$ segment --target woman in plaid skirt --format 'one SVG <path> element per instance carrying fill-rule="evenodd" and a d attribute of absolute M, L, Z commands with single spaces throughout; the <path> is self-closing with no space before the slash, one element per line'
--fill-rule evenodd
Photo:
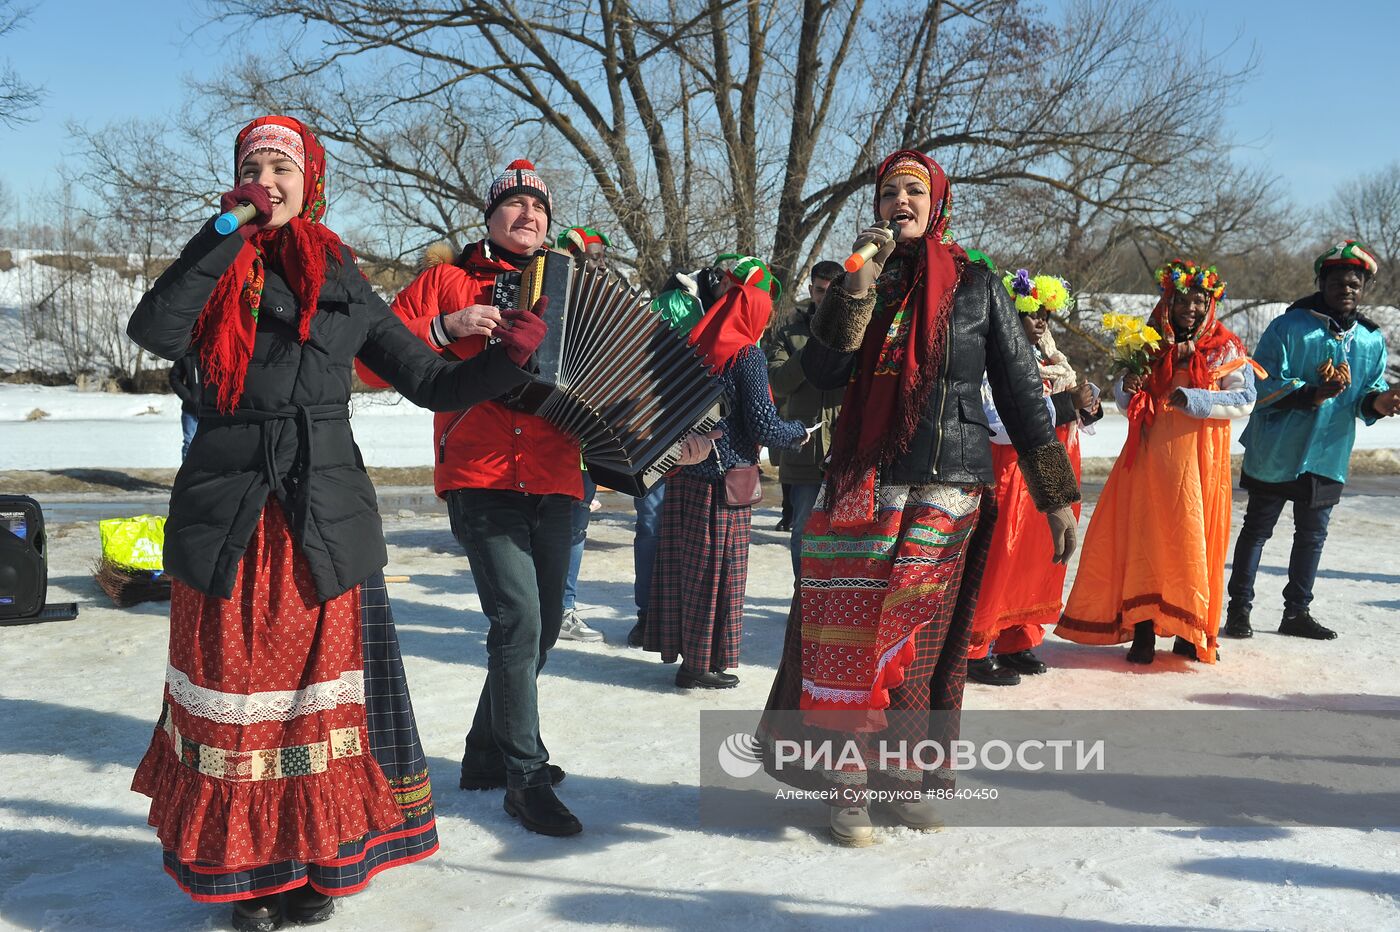
<path fill-rule="evenodd" d="M 681 688 L 723 689 L 737 686 L 739 678 L 724 671 L 738 665 L 751 529 L 751 504 L 728 505 L 724 473 L 735 467 L 755 467 L 761 443 L 774 448 L 797 448 L 808 436 L 804 424 L 780 418 L 771 398 L 764 354 L 757 344 L 771 316 L 773 299 L 782 288 L 759 259 L 735 256 L 736 263 L 726 276 L 727 290 L 694 327 L 689 339 L 722 380 L 729 413 L 720 422 L 714 457 L 680 469 L 668 478 L 643 645 L 647 650 L 661 652 L 664 663 L 683 658 L 675 682 Z"/>
<path fill-rule="evenodd" d="M 979 392 L 984 371 L 1037 510 L 1047 515 L 1056 562 L 1065 563 L 1073 548 L 1077 481 L 1047 413 L 1033 350 L 1001 283 L 952 240 L 950 182 L 938 163 L 922 153 L 904 149 L 885 159 L 875 175 L 875 224 L 855 242 L 868 259 L 832 285 L 812 319 L 812 339 L 803 347 L 803 371 L 817 388 L 847 387 L 832 443 L 825 490 L 804 531 L 800 585 L 788 622 L 783 654 L 758 736 L 770 774 L 789 785 L 825 790 L 832 836 L 841 844 L 864 847 L 874 839 L 867 805 L 877 790 L 903 824 L 926 831 L 941 825 L 923 790 L 951 788 L 952 773 L 925 760 L 885 755 L 929 741 L 944 748 L 957 734 L 972 616 L 995 512 L 990 436 Z M 796 739 L 859 749 L 859 764 L 805 759 L 784 764 L 776 742 Z"/>

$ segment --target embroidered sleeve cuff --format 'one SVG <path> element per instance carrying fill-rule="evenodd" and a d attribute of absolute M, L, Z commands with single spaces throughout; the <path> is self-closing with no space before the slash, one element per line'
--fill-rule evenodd
<path fill-rule="evenodd" d="M 452 342 L 451 338 L 448 334 L 445 327 L 444 320 L 445 314 L 439 314 L 431 321 L 429 332 L 431 340 L 435 348 L 442 349 Z"/>
<path fill-rule="evenodd" d="M 873 314 L 876 299 L 873 287 L 862 297 L 853 297 L 836 285 L 828 290 L 825 299 L 813 316 L 811 327 L 813 337 L 830 348 L 843 353 L 853 352 L 860 347 L 867 326 Z"/>
<path fill-rule="evenodd" d="M 1019 465 L 1037 511 L 1048 513 L 1065 506 L 1080 501 L 1080 489 L 1065 447 L 1057 440 L 1037 447 L 1019 457 Z"/>

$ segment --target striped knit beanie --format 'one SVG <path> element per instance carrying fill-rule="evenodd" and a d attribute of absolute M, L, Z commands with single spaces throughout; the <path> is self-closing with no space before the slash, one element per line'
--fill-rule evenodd
<path fill-rule="evenodd" d="M 489 218 L 501 201 L 510 196 L 521 193 L 533 195 L 542 201 L 547 217 L 552 223 L 552 208 L 548 189 L 544 181 L 540 178 L 531 162 L 522 158 L 510 163 L 505 170 L 490 186 L 486 200 L 485 218 Z"/>
<path fill-rule="evenodd" d="M 1347 240 L 1332 247 L 1317 258 L 1314 264 L 1315 277 L 1320 279 L 1324 269 L 1339 266 L 1355 266 L 1374 277 L 1378 271 L 1378 263 L 1370 248 L 1357 240 Z"/>

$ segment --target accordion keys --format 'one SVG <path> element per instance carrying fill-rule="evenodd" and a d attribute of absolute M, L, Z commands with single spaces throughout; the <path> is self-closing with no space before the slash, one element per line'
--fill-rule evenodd
<path fill-rule="evenodd" d="M 684 436 L 693 430 L 710 431 L 722 416 L 720 383 L 687 340 L 687 334 L 672 330 L 644 295 L 612 273 L 550 249 L 537 255 L 515 281 L 499 275 L 493 297 L 511 302 L 500 307 L 532 306 L 542 296 L 549 298 L 545 314 L 549 333 L 534 355 L 531 381 L 500 401 L 513 408 L 545 418 L 580 443 L 585 466 L 599 485 L 640 496 L 676 464 Z"/>

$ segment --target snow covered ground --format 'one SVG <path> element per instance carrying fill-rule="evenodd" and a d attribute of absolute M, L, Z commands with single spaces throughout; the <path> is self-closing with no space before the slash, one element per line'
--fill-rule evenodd
<path fill-rule="evenodd" d="M 75 387 L 0 384 L 0 470 L 14 469 L 109 468 L 113 469 L 178 468 L 181 436 L 178 399 L 172 394 L 141 395 L 78 391 Z M 367 465 L 378 467 L 430 466 L 433 454 L 432 414 L 403 400 L 394 392 L 356 394 L 352 400 L 354 433 Z M 1083 438 L 1084 457 L 1115 457 L 1128 433 L 1126 421 L 1109 405 L 1107 417 L 1097 425 L 1097 434 Z M 1390 418 L 1369 427 L 1358 427 L 1356 449 L 1400 449 L 1400 418 Z M 1235 423 L 1235 453 L 1243 453 L 1237 439 L 1246 422 L 1243 418 Z M 38 410 L 45 416 L 28 420 Z"/>
<path fill-rule="evenodd" d="M 845 851 L 808 829 L 702 830 L 697 813 L 699 711 L 762 708 L 779 653 L 791 584 L 785 536 L 768 531 L 777 518 L 771 503 L 755 515 L 740 687 L 717 694 L 684 693 L 671 686 L 675 668 L 621 645 L 633 620 L 630 513 L 627 500 L 606 494 L 590 534 L 580 590 L 581 612 L 609 637 L 606 645 L 565 644 L 553 653 L 541 681 L 544 731 L 555 760 L 570 773 L 559 792 L 586 825 L 584 835 L 564 840 L 532 836 L 501 812 L 499 792 L 467 793 L 455 788 L 461 740 L 484 675 L 485 620 L 444 516 L 389 512 L 390 572 L 412 575 L 390 589 L 436 795 L 442 851 L 425 862 L 379 875 L 368 891 L 340 902 L 332 927 L 339 930 L 597 927 L 853 929 L 1372 929 L 1400 927 L 1400 850 L 1394 829 L 1241 828 L 953 829 L 929 835 L 882 827 L 875 847 Z M 166 643 L 165 605 L 113 609 L 88 575 L 98 547 L 95 522 L 51 525 L 50 600 L 81 602 L 77 620 L 0 630 L 0 927 L 27 929 L 226 929 L 228 908 L 193 904 L 161 871 L 158 845 L 129 782 L 159 709 Z M 1140 709 L 1322 708 L 1400 710 L 1394 642 L 1400 599 L 1400 566 L 1392 554 L 1400 495 L 1355 495 L 1337 507 L 1318 585 L 1318 615 L 1342 631 L 1331 643 L 1302 642 L 1268 633 L 1280 611 L 1288 522 L 1264 555 L 1255 640 L 1226 643 L 1223 662 L 1210 668 L 1167 655 L 1150 668 L 1129 668 L 1120 648 L 1089 648 L 1053 641 L 1041 651 L 1053 670 L 1014 689 L 970 686 L 967 708 Z M 0 391 L 0 459 L 7 465 L 173 465 L 179 437 L 170 400 L 5 388 Z M 387 464 L 400 448 L 425 462 L 428 424 L 416 411 L 388 408 L 357 413 L 358 434 L 370 460 Z M 53 416 L 34 424 L 14 420 L 30 404 Z"/>

